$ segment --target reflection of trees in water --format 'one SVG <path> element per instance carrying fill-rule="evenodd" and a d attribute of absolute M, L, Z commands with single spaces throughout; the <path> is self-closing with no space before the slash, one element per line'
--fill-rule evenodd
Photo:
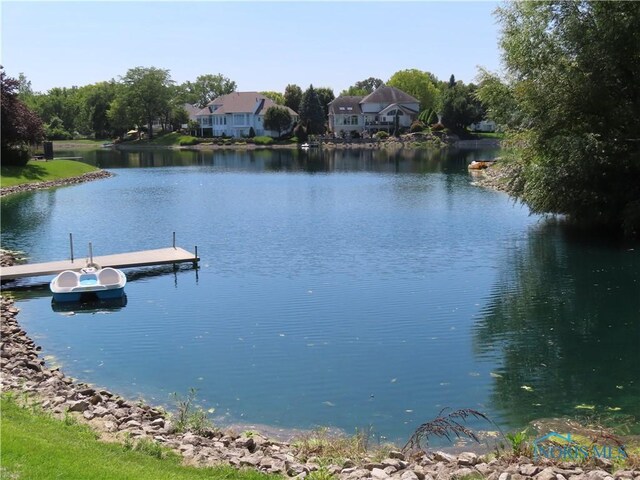
<path fill-rule="evenodd" d="M 43 224 L 50 221 L 50 213 L 56 201 L 55 189 L 49 189 L 12 195 L 2 199 L 0 211 L 2 238 L 2 248 L 14 250 L 25 250 L 24 238 L 29 237 L 42 228 Z"/>
<path fill-rule="evenodd" d="M 475 327 L 474 346 L 478 357 L 494 357 L 502 363 L 501 378 L 494 378 L 493 408 L 505 415 L 510 424 L 520 425 L 535 418 L 556 415 L 572 415 L 585 412 L 575 409 L 578 404 L 596 405 L 595 413 L 606 412 L 606 407 L 622 407 L 621 413 L 640 416 L 640 256 L 638 252 L 606 245 L 582 242 L 576 238 L 568 238 L 564 226 L 554 222 L 547 222 L 531 233 L 527 244 L 506 253 L 507 262 L 500 278 L 490 295 L 490 302 Z"/>

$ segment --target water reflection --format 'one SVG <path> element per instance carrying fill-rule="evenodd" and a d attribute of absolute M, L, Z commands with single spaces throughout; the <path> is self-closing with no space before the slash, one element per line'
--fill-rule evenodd
<path fill-rule="evenodd" d="M 52 300 L 51 305 L 52 311 L 59 313 L 73 313 L 90 314 L 116 312 L 122 310 L 127 304 L 127 296 L 123 295 L 122 297 L 102 300 L 96 300 L 81 302 L 57 302 Z"/>
<path fill-rule="evenodd" d="M 640 418 L 640 319 L 640 254 L 635 249 L 581 240 L 567 235 L 567 230 L 560 222 L 550 221 L 542 224 L 531 234 L 525 244 L 515 246 L 506 253 L 499 280 L 491 290 L 490 300 L 474 328 L 474 353 L 482 359 L 498 360 L 502 367 L 492 374 L 494 378 L 491 399 L 495 409 L 507 418 L 509 424 L 522 424 L 539 417 L 570 416 L 586 412 L 595 415 L 611 415 L 615 412 Z"/>
<path fill-rule="evenodd" d="M 473 150 L 443 149 L 355 149 L 319 149 L 301 150 L 293 148 L 265 149 L 241 149 L 195 150 L 148 149 L 128 150 L 63 151 L 58 154 L 83 157 L 83 161 L 103 168 L 147 168 L 177 166 L 206 166 L 227 170 L 303 172 L 309 173 L 330 172 L 356 172 L 411 173 L 467 173 L 467 165 L 473 161 L 495 157 L 497 149 Z"/>

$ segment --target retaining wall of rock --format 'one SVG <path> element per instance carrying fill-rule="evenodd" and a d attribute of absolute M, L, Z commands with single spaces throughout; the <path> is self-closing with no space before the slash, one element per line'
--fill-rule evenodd
<path fill-rule="evenodd" d="M 0 189 L 0 197 L 16 193 L 26 192 L 36 190 L 77 184 L 113 176 L 113 173 L 103 170 L 98 170 L 100 171 L 91 172 L 78 176 L 59 180 L 24 184 L 4 188 Z"/>

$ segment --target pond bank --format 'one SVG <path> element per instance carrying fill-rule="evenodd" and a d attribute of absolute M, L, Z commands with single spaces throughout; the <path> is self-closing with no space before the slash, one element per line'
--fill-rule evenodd
<path fill-rule="evenodd" d="M 91 181 L 110 177 L 115 174 L 104 170 L 100 170 L 95 172 L 91 172 L 78 176 L 58 180 L 42 182 L 28 183 L 2 188 L 0 190 L 0 197 L 12 194 L 44 189 L 55 187 L 74 185 Z"/>
<path fill-rule="evenodd" d="M 1 302 L 1 332 L 0 359 L 2 375 L 2 390 L 30 394 L 39 400 L 43 408 L 57 416 L 73 415 L 92 426 L 106 440 L 124 441 L 127 436 L 135 440 L 146 438 L 173 449 L 180 453 L 187 463 L 202 466 L 210 466 L 223 464 L 251 468 L 290 477 L 303 478 L 315 471 L 326 472 L 341 480 L 353 480 L 363 478 L 411 480 L 436 480 L 450 478 L 460 479 L 472 476 L 494 480 L 606 480 L 626 478 L 640 480 L 640 470 L 611 473 L 612 463 L 602 462 L 599 466 L 570 464 L 552 465 L 550 461 L 541 461 L 534 464 L 531 459 L 506 457 L 491 460 L 470 452 L 453 455 L 442 452 L 405 454 L 397 450 L 387 449 L 384 457 L 366 456 L 355 459 L 346 458 L 328 465 L 316 456 L 304 452 L 294 443 L 276 441 L 254 432 L 241 434 L 213 429 L 205 429 L 200 436 L 189 432 L 178 433 L 172 419 L 161 409 L 125 399 L 107 390 L 75 381 L 67 376 L 58 368 L 49 367 L 41 357 L 41 349 L 20 326 L 17 317 L 19 311 L 10 298 L 2 297 Z"/>

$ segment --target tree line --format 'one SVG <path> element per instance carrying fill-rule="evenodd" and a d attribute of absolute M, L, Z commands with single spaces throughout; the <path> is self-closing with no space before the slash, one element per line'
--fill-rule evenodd
<path fill-rule="evenodd" d="M 153 137 L 153 123 L 159 121 L 162 129 L 176 130 L 189 121 L 184 105 L 188 104 L 203 108 L 216 97 L 236 91 L 237 83 L 221 74 L 206 74 L 180 84 L 173 81 L 169 70 L 152 67 L 137 67 L 128 70 L 121 78 L 79 87 L 55 87 L 44 93 L 33 91 L 29 80 L 21 73 L 17 79 L 16 97 L 42 120 L 45 138 L 54 140 L 68 139 L 74 137 L 115 138 L 134 128 L 142 127 Z M 483 118 L 485 112 L 481 102 L 476 98 L 476 85 L 453 81 L 441 82 L 433 74 L 415 69 L 398 71 L 385 83 L 402 90 L 417 98 L 423 110 L 436 113 L 429 117 L 435 121 L 439 115 L 444 126 L 454 129 L 462 128 Z M 260 92 L 278 104 L 288 107 L 298 113 L 305 131 L 309 134 L 325 133 L 329 103 L 335 99 L 334 90 L 328 87 L 314 88 L 312 84 L 304 92 L 299 85 L 288 84 L 283 92 L 268 91 Z M 340 95 L 367 95 L 384 83 L 381 79 L 372 77 L 355 83 Z M 292 121 L 283 111 L 269 113 L 267 121 L 274 131 L 283 131 Z"/>

